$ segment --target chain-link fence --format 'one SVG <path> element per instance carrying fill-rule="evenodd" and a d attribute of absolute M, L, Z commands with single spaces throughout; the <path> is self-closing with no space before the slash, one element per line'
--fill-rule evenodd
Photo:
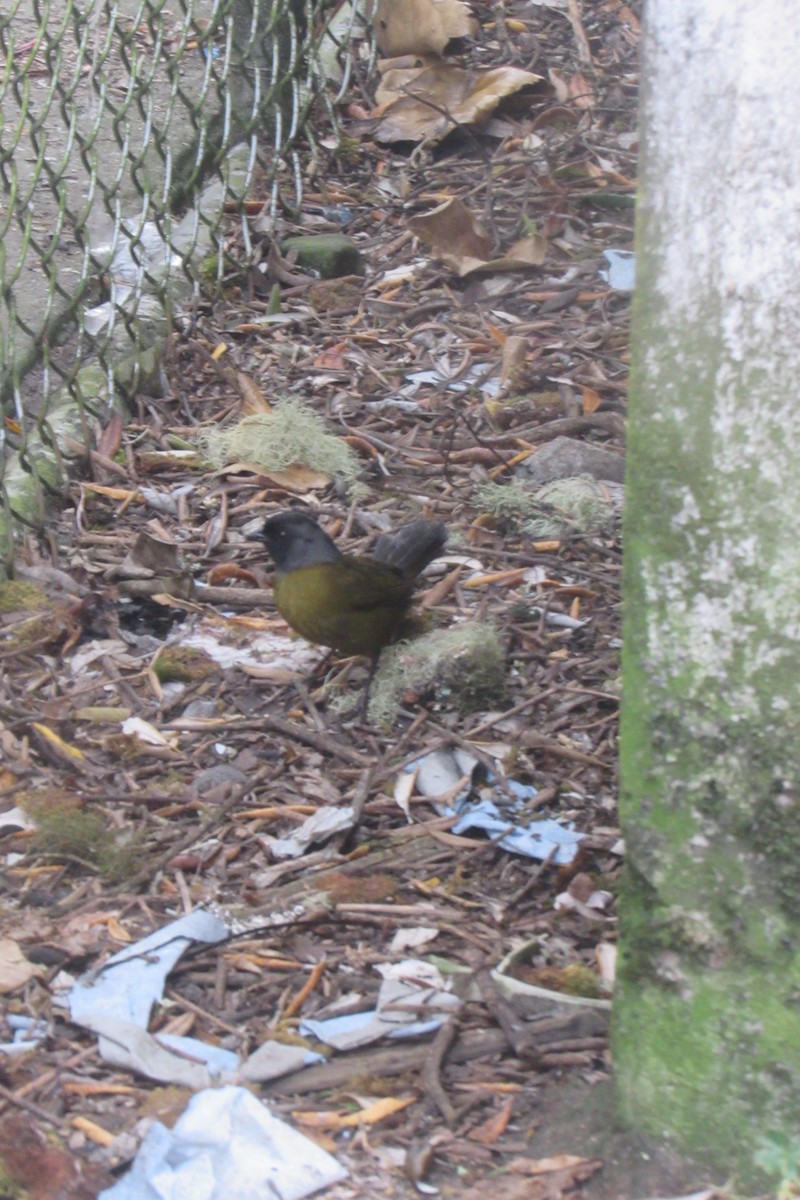
<path fill-rule="evenodd" d="M 198 267 L 205 281 L 222 278 L 226 241 L 231 244 L 230 215 L 258 176 L 260 196 L 273 199 L 282 181 L 296 193 L 300 175 L 291 150 L 315 96 L 330 94 L 319 60 L 332 47 L 320 13 L 326 0 L 9 0 L 0 19 L 0 398 L 3 411 L 0 488 L 6 517 L 0 523 L 0 541 L 7 540 L 10 494 L 16 519 L 35 521 L 41 513 L 44 489 L 61 484 L 65 456 L 84 451 L 91 424 L 125 391 L 159 389 L 158 346 L 175 305 L 190 306 L 198 291 Z M 235 241 L 248 249 L 247 223 L 242 218 Z"/>

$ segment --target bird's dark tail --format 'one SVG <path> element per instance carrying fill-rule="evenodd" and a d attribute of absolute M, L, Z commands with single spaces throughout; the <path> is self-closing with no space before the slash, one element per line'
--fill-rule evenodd
<path fill-rule="evenodd" d="M 411 522 L 394 532 L 380 535 L 372 551 L 372 558 L 381 563 L 394 568 L 409 580 L 415 577 L 443 551 L 447 538 L 446 528 L 441 522 L 420 519 Z"/>

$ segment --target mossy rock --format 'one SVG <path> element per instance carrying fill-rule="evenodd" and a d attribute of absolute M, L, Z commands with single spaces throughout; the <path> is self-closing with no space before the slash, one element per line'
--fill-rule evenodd
<path fill-rule="evenodd" d="M 160 683 L 175 682 L 190 683 L 204 680 L 219 673 L 219 667 L 205 651 L 191 647 L 175 646 L 164 650 L 153 664 L 153 670 Z"/>
<path fill-rule="evenodd" d="M 285 255 L 295 253 L 298 265 L 307 270 L 315 270 L 322 279 L 331 279 L 349 275 L 364 275 L 364 264 L 360 253 L 354 241 L 342 234 L 321 234 L 317 235 L 300 235 L 285 239 L 281 245 L 281 252 Z"/>
<path fill-rule="evenodd" d="M 52 610 L 52 603 L 43 591 L 36 584 L 22 580 L 10 580 L 0 582 L 0 613 L 28 612 L 30 613 L 48 611 Z"/>
<path fill-rule="evenodd" d="M 408 690 L 433 695 L 434 699 L 450 710 L 464 715 L 502 702 L 506 688 L 505 651 L 497 630 L 489 622 L 473 622 L 447 630 L 434 630 L 413 641 L 400 643 L 385 652 L 371 690 L 369 717 L 378 724 L 389 725 L 394 720 L 404 692 Z"/>

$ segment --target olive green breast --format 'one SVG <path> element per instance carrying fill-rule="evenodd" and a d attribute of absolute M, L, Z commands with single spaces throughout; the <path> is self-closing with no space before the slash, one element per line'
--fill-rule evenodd
<path fill-rule="evenodd" d="M 295 630 L 308 640 L 347 655 L 377 655 L 383 647 L 403 634 L 413 586 L 395 570 L 370 559 L 343 556 L 336 562 L 298 568 L 288 572 L 276 572 L 273 585 L 275 600 L 280 613 Z"/>

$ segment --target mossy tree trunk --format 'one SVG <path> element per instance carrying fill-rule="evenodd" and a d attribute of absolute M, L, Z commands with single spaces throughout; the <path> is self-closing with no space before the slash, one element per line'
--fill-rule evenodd
<path fill-rule="evenodd" d="M 800 494 L 796 484 L 800 453 L 800 6 L 775 0 L 648 0 L 644 37 L 641 178 L 626 510 L 625 627 L 621 813 L 628 858 L 620 904 L 622 957 L 612 1040 L 619 1108 L 625 1122 L 647 1132 L 672 1135 L 680 1146 L 753 1185 L 755 1153 L 771 1130 L 796 1133 L 800 1099 Z"/>

